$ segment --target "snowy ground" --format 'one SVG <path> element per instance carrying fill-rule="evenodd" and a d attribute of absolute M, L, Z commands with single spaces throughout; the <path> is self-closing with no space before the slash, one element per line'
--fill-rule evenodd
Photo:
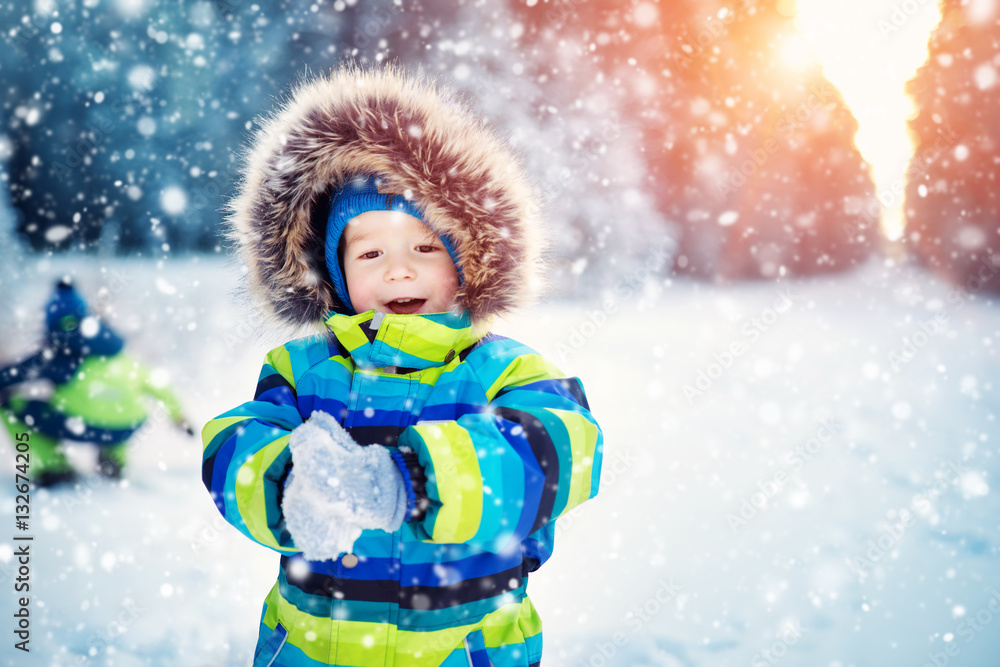
<path fill-rule="evenodd" d="M 546 666 L 620 665 L 995 666 L 1000 647 L 1000 588 L 996 424 L 1000 308 L 979 298 L 950 300 L 951 289 L 915 269 L 886 269 L 875 263 L 853 274 L 809 281 L 719 288 L 685 282 L 647 288 L 642 295 L 609 292 L 608 298 L 540 307 L 499 328 L 548 354 L 570 374 L 581 376 L 607 440 L 600 496 L 561 521 L 556 554 L 532 580 L 531 594 L 546 624 Z M 163 424 L 145 430 L 135 440 L 127 484 L 119 487 L 89 475 L 77 490 L 33 494 L 32 653 L 16 652 L 8 629 L 0 653 L 6 665 L 249 665 L 262 598 L 277 575 L 277 556 L 245 539 L 219 517 L 200 481 L 200 443 Z M 96 294 L 139 355 L 169 371 L 197 425 L 251 396 L 261 357 L 279 338 L 256 334 L 256 317 L 232 303 L 233 270 L 216 261 L 179 258 L 161 267 L 128 260 L 28 264 L 16 288 L 18 307 L 0 313 L 5 333 L 0 350 L 6 358 L 30 348 L 40 324 L 38 312 L 54 275 L 70 270 L 87 293 Z M 0 492 L 0 581 L 0 613 L 9 620 L 14 607 L 13 488 L 6 483 Z M 71 452 L 82 469 L 92 464 L 93 453 L 82 447 Z M 11 479 L 13 450 L 1 444 L 5 479 Z"/>

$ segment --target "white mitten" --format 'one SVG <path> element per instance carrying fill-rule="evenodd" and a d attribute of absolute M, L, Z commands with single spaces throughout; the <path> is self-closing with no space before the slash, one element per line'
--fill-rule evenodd
<path fill-rule="evenodd" d="M 350 550 L 363 529 L 380 529 L 392 532 L 400 527 L 406 512 L 407 498 L 402 474 L 386 448 L 379 445 L 360 446 L 329 413 L 315 411 L 305 423 L 293 430 L 290 439 L 293 466 L 286 483 L 282 505 L 287 527 L 296 545 L 308 560 L 333 559 Z"/>

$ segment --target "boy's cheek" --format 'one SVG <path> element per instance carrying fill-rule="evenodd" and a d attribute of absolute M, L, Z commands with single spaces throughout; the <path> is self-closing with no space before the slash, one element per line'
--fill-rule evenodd
<path fill-rule="evenodd" d="M 363 271 L 353 270 L 348 270 L 345 266 L 345 280 L 347 287 L 348 293 L 357 312 L 362 312 L 371 308 L 361 308 L 360 303 L 370 303 L 373 299 L 373 291 L 370 284 L 372 280 Z"/>

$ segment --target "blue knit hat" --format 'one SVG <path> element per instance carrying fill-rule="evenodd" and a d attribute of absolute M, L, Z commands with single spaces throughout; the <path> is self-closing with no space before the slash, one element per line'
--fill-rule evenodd
<path fill-rule="evenodd" d="M 379 194 L 381 179 L 374 175 L 358 175 L 349 181 L 332 197 L 326 231 L 325 248 L 325 259 L 327 268 L 338 298 L 345 307 L 348 314 L 355 314 L 350 298 L 338 251 L 340 240 L 348 223 L 355 217 L 369 211 L 383 211 L 390 210 L 404 212 L 424 222 L 423 212 L 415 202 L 400 194 Z M 461 270 L 451 238 L 438 234 L 457 269 L 461 281 Z"/>
<path fill-rule="evenodd" d="M 46 308 L 46 321 L 49 332 L 68 332 L 77 329 L 81 321 L 87 314 L 87 305 L 68 279 L 63 278 L 57 283 L 55 291 Z"/>

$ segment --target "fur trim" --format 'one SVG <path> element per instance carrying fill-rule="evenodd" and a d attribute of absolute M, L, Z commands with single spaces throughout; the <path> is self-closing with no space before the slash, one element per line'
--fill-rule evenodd
<path fill-rule="evenodd" d="M 459 307 L 468 310 L 477 329 L 485 331 L 492 320 L 528 303 L 538 288 L 543 241 L 536 217 L 539 210 L 521 167 L 508 147 L 473 113 L 442 92 L 433 82 L 409 76 L 397 67 L 362 70 L 351 65 L 300 85 L 286 104 L 260 125 L 247 156 L 239 192 L 230 204 L 229 228 L 249 272 L 250 288 L 256 298 L 269 304 L 277 318 L 293 326 L 314 324 L 341 307 L 326 270 L 323 245 L 331 191 L 358 173 L 380 174 L 394 192 L 409 194 L 423 207 L 425 220 L 435 231 L 453 239 L 464 279 L 456 299 Z"/>

